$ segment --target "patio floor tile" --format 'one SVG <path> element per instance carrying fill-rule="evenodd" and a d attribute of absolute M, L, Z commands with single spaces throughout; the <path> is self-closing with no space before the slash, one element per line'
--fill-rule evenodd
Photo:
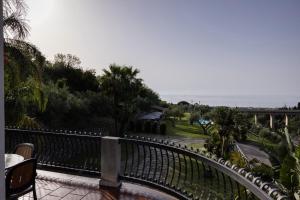
<path fill-rule="evenodd" d="M 51 172 L 49 177 L 44 176 L 39 176 L 36 180 L 36 188 L 37 198 L 40 200 L 80 200 L 78 199 L 87 200 L 176 200 L 176 198 L 170 196 L 159 191 L 138 185 L 124 182 L 119 190 L 99 187 L 99 179 L 72 175 L 72 179 L 67 175 L 62 175 L 61 173 Z M 33 200 L 33 196 L 32 192 L 18 199 L 21 200 Z M 47 175 L 47 172 L 43 172 L 43 175 Z M 67 179 L 63 179 L 63 177 Z"/>
<path fill-rule="evenodd" d="M 69 188 L 63 187 L 61 187 L 56 190 L 50 193 L 50 195 L 60 197 L 64 197 L 68 194 L 74 190 Z"/>
<path fill-rule="evenodd" d="M 80 195 L 84 196 L 90 192 L 92 191 L 90 189 L 82 188 L 79 188 L 75 189 L 75 190 L 71 192 L 71 194 Z"/>
<path fill-rule="evenodd" d="M 43 196 L 42 200 L 61 200 L 61 197 L 54 196 L 48 195 L 44 197 Z"/>
<path fill-rule="evenodd" d="M 98 200 L 102 199 L 102 195 L 99 193 L 90 193 L 88 194 L 81 199 L 83 200 Z"/>
<path fill-rule="evenodd" d="M 69 194 L 65 196 L 62 200 L 79 200 L 83 198 L 83 196 L 71 194 Z"/>

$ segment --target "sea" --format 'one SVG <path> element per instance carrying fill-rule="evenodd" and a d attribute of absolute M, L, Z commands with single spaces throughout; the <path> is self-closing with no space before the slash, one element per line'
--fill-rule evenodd
<path fill-rule="evenodd" d="M 300 101 L 300 95 L 172 95 L 166 94 L 168 95 L 160 95 L 161 99 L 169 103 L 173 103 L 175 104 L 181 101 L 186 101 L 193 104 L 195 103 L 207 105 L 212 106 L 218 106 L 241 107 L 250 107 L 273 108 L 288 107 L 292 107 L 297 106 Z"/>

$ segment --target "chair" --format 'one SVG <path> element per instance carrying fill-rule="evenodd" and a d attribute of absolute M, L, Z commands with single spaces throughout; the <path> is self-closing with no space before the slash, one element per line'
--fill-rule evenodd
<path fill-rule="evenodd" d="M 28 159 L 8 169 L 5 182 L 6 186 L 6 199 L 17 199 L 17 198 L 26 194 L 32 191 L 33 191 L 33 196 L 35 200 L 37 199 L 36 195 L 35 184 L 36 170 L 37 160 L 35 159 Z"/>
<path fill-rule="evenodd" d="M 31 159 L 29 158 L 34 158 L 35 154 L 34 147 L 34 145 L 30 143 L 20 143 L 22 144 L 19 144 L 15 147 L 14 152 L 14 153 L 20 155 L 24 157 L 24 160 Z"/>

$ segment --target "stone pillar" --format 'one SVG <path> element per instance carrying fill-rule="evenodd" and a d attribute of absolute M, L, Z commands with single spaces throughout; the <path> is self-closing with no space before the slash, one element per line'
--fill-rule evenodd
<path fill-rule="evenodd" d="M 254 123 L 256 127 L 257 125 L 257 114 L 255 114 L 254 117 Z"/>
<path fill-rule="evenodd" d="M 121 160 L 121 146 L 119 143 L 119 139 L 118 137 L 114 137 L 106 136 L 107 137 L 102 137 L 101 142 L 101 176 L 100 183 L 99 181 L 100 186 L 111 187 L 116 188 L 120 187 L 121 183 L 120 183 L 119 179 Z"/>
<path fill-rule="evenodd" d="M 288 116 L 289 115 L 285 114 L 285 132 L 288 133 Z"/>
<path fill-rule="evenodd" d="M 273 129 L 274 127 L 274 123 L 273 116 L 274 115 L 270 114 L 270 129 Z"/>
<path fill-rule="evenodd" d="M 3 36 L 3 18 L 1 18 L 0 21 L 1 32 L 0 35 L 0 98 L 0 147 L 0 199 L 5 199 L 5 160 L 4 156 L 5 152 L 5 129 L 4 110 L 4 65 L 3 46 L 4 41 Z M 2 15 L 3 11 L 3 1 L 1 0 L 0 3 L 0 12 Z"/>

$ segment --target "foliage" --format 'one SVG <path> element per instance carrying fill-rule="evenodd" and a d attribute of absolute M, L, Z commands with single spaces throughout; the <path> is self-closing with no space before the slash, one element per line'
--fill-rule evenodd
<path fill-rule="evenodd" d="M 289 119 L 289 124 L 288 129 L 291 134 L 296 135 L 300 135 L 300 116 L 290 116 Z"/>
<path fill-rule="evenodd" d="M 138 110 L 139 110 L 138 112 L 146 111 L 150 111 L 152 105 L 159 105 L 160 101 L 159 99 L 159 95 L 156 93 L 151 89 L 144 85 L 138 90 L 140 90 L 138 95 L 135 99 L 135 104 Z"/>
<path fill-rule="evenodd" d="M 251 125 L 247 117 L 236 109 L 225 107 L 215 107 L 209 114 L 203 115 L 211 119 L 213 123 L 213 127 L 216 132 L 212 134 L 212 138 L 208 142 L 207 146 L 214 150 L 218 156 L 227 157 L 229 152 L 230 148 L 229 148 L 233 141 L 233 139 L 238 140 L 245 140 L 248 132 L 251 127 Z"/>
<path fill-rule="evenodd" d="M 29 34 L 29 28 L 25 20 L 26 12 L 26 3 L 22 0 L 3 0 L 3 28 L 5 40 L 4 45 L 4 69 L 5 111 L 5 120 L 7 125 L 14 125 L 32 127 L 37 125 L 35 118 L 31 117 L 28 107 L 36 107 L 40 110 L 44 110 L 47 102 L 47 99 L 42 90 L 42 85 L 40 69 L 44 66 L 45 58 L 35 46 L 22 40 Z"/>
<path fill-rule="evenodd" d="M 241 168 L 245 168 L 247 167 L 247 163 L 243 157 L 242 157 L 241 153 L 237 151 L 234 151 L 229 154 L 229 159 L 231 162 L 232 163 Z"/>
<path fill-rule="evenodd" d="M 27 13 L 27 6 L 25 2 L 25 0 L 4 0 L 3 3 L 3 29 L 5 38 L 10 38 L 23 39 L 28 35 L 29 31 L 29 27 L 26 21 L 25 17 Z"/>
<path fill-rule="evenodd" d="M 192 114 L 191 112 L 190 119 L 190 123 L 192 126 L 194 122 L 199 120 L 200 118 L 200 114 L 197 112 L 193 112 Z"/>
<path fill-rule="evenodd" d="M 207 141 L 209 142 L 213 142 L 207 146 L 216 146 L 216 148 L 213 148 L 218 152 L 214 152 L 219 156 L 225 157 L 223 156 L 228 153 L 229 147 L 229 146 L 232 142 L 233 137 L 233 132 L 235 129 L 235 123 L 234 118 L 235 110 L 225 107 L 217 107 L 211 112 L 210 116 L 213 122 L 214 122 L 214 126 L 217 131 L 216 133 L 212 135 L 212 140 Z"/>
<path fill-rule="evenodd" d="M 193 110 L 199 112 L 200 116 L 202 117 L 209 113 L 211 111 L 211 107 L 207 105 L 197 104 L 195 104 L 193 108 Z"/>
<path fill-rule="evenodd" d="M 103 117 L 108 117 L 111 112 L 111 105 L 109 99 L 101 94 L 90 91 L 85 92 L 81 93 L 72 94 L 68 89 L 67 85 L 59 86 L 59 82 L 55 83 L 57 84 L 50 83 L 46 86 L 44 88 L 48 95 L 49 100 L 45 111 L 39 114 L 39 118 L 42 124 L 45 126 L 53 128 L 65 128 L 72 129 L 77 128 L 81 129 L 89 127 L 90 128 L 99 126 Z"/>
<path fill-rule="evenodd" d="M 100 84 L 101 90 L 107 97 L 111 99 L 113 111 L 112 116 L 114 120 L 115 132 L 116 135 L 122 135 L 129 123 L 129 121 L 133 119 L 136 113 L 141 111 L 158 102 L 159 100 L 158 95 L 144 85 L 142 79 L 136 77 L 138 76 L 139 70 L 126 66 L 119 66 L 114 64 L 109 66 L 109 70 L 103 69 L 104 74 L 100 78 Z"/>
<path fill-rule="evenodd" d="M 258 163 L 260 164 L 256 164 L 252 169 L 253 170 L 251 170 L 254 175 L 261 177 L 263 181 L 268 182 L 272 182 L 273 178 L 274 178 L 274 174 L 273 169 L 269 166 L 263 163 Z"/>
<path fill-rule="evenodd" d="M 95 74 L 95 70 L 88 70 L 84 71 L 80 66 L 81 62 L 79 58 L 73 55 L 69 54 L 66 55 L 62 54 L 56 54 L 53 65 L 50 63 L 44 70 L 44 76 L 47 81 L 51 81 L 56 82 L 59 80 L 64 80 L 69 89 L 72 93 L 76 92 L 80 92 L 91 91 L 98 92 L 100 87 L 99 83 Z"/>
<path fill-rule="evenodd" d="M 163 124 L 160 124 L 160 133 L 161 135 L 165 135 L 166 134 L 166 130 L 167 128 L 165 123 L 161 123 Z"/>
<path fill-rule="evenodd" d="M 166 110 L 165 115 L 166 119 L 171 121 L 173 126 L 174 128 L 175 126 L 175 121 L 178 120 L 182 120 L 180 119 L 184 117 L 184 111 L 182 107 L 183 106 L 172 105 L 174 106 L 171 106 Z"/>
<path fill-rule="evenodd" d="M 282 138 L 278 133 L 272 132 L 267 128 L 262 128 L 259 132 L 259 136 L 270 141 L 274 143 L 276 143 L 280 142 Z"/>
<path fill-rule="evenodd" d="M 234 138 L 239 141 L 245 141 L 247 137 L 247 134 L 251 127 L 251 125 L 250 121 L 247 117 L 246 114 L 236 111 L 234 113 L 233 119 L 234 123 L 234 127 L 233 134 Z"/>
<path fill-rule="evenodd" d="M 34 118 L 29 116 L 30 112 L 29 107 L 35 107 L 41 111 L 45 109 L 47 102 L 47 97 L 42 89 L 42 81 L 40 69 L 44 64 L 45 59 L 42 55 L 37 48 L 32 45 L 22 41 L 16 40 L 9 41 L 11 42 L 6 42 L 4 46 L 6 54 L 6 61 L 4 69 L 5 71 L 4 87 L 5 93 L 5 106 L 6 124 L 9 125 L 28 126 L 32 125 L 37 122 L 33 122 Z M 29 122 L 31 119 L 31 122 L 26 124 L 25 122 Z"/>
<path fill-rule="evenodd" d="M 293 156 L 289 155 L 287 155 L 282 164 L 280 171 L 280 181 L 290 192 L 292 194 L 296 191 L 299 185 L 299 178 L 295 169 L 297 165 L 297 161 L 296 160 Z"/>

